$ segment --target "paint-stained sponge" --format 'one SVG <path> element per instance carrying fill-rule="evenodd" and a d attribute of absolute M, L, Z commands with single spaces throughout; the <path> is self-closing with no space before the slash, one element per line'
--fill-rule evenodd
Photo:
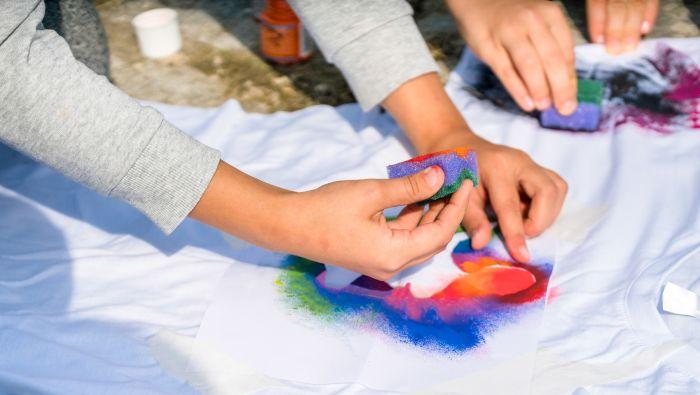
<path fill-rule="evenodd" d="M 438 192 L 427 200 L 436 200 L 456 192 L 464 180 L 469 179 L 475 187 L 478 185 L 478 174 L 476 156 L 474 151 L 463 147 L 441 151 L 416 157 L 406 161 L 388 166 L 387 169 L 390 178 L 398 178 L 417 173 L 431 166 L 439 166 L 443 171 L 445 176 L 443 185 Z"/>
<path fill-rule="evenodd" d="M 604 92 L 604 86 L 601 82 L 593 80 L 578 79 L 578 88 L 577 99 L 579 103 L 575 111 L 569 115 L 562 115 L 553 107 L 541 112 L 540 115 L 540 122 L 542 126 L 547 128 L 588 131 L 593 131 L 597 129 L 600 123 L 602 113 L 602 109 L 601 105 Z"/>

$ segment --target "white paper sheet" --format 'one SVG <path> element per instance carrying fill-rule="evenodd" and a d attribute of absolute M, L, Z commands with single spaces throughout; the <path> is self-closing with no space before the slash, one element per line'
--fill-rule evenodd
<path fill-rule="evenodd" d="M 402 303 L 416 303 L 414 308 L 391 308 L 390 297 L 384 297 L 381 306 L 375 306 L 372 298 L 353 298 L 354 294 L 343 290 L 322 290 L 312 277 L 300 278 L 294 266 L 284 267 L 288 257 L 268 254 L 253 248 L 241 252 L 240 263 L 233 264 L 222 280 L 197 337 L 227 352 L 238 360 L 244 361 L 265 375 L 283 380 L 315 384 L 356 383 L 378 390 L 408 391 L 421 389 L 474 372 L 482 371 L 534 352 L 546 295 L 546 282 L 553 264 L 552 257 L 537 256 L 528 270 L 541 270 L 542 279 L 537 286 L 544 286 L 531 302 L 517 302 L 516 297 L 524 297 L 527 291 L 512 294 L 505 302 L 486 301 L 478 307 L 492 311 L 473 314 L 471 325 L 453 323 L 438 317 L 410 318 L 406 317 L 427 300 L 408 296 Z M 466 237 L 463 233 L 455 236 L 446 251 L 435 257 L 428 265 L 457 267 L 451 255 L 460 241 L 464 247 Z M 532 365 L 525 364 L 507 373 L 514 388 L 524 389 L 529 386 Z M 444 299 L 436 300 L 437 310 L 431 314 L 444 314 L 443 318 L 460 313 Z M 508 257 L 500 242 L 494 242 L 491 247 L 495 252 L 492 257 Z M 556 243 L 542 239 L 535 242 L 554 253 Z M 321 311 L 327 307 L 339 310 L 333 312 Z M 306 303 L 305 298 L 316 298 L 314 303 Z M 474 275 L 460 271 L 463 277 Z M 429 324 L 428 320 L 438 320 L 437 324 Z M 527 290 L 537 289 L 528 285 Z M 476 257 L 467 260 L 477 262 Z M 387 325 L 383 320 L 393 321 Z"/>

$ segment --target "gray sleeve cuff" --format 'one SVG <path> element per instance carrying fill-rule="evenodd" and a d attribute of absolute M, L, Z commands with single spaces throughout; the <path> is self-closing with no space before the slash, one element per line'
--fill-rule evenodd
<path fill-rule="evenodd" d="M 338 50 L 333 57 L 333 61 L 345 76 L 363 110 L 367 110 L 379 104 L 391 93 L 406 81 L 431 72 L 437 72 L 439 69 L 411 16 L 407 15 L 396 19 L 378 27 Z"/>
<path fill-rule="evenodd" d="M 220 159 L 220 152 L 197 141 L 164 121 L 124 177 L 108 195 L 124 200 L 144 213 L 163 231 L 167 234 L 171 233 L 187 216 L 199 201 L 215 172 Z"/>

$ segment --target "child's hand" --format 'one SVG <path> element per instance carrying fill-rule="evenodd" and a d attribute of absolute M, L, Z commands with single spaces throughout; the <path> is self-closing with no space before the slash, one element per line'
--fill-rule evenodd
<path fill-rule="evenodd" d="M 543 110 L 554 104 L 561 114 L 570 114 L 576 109 L 576 81 L 572 33 L 562 10 L 556 3 L 545 0 L 449 0 L 448 3 L 460 27 L 462 34 L 470 47 L 479 58 L 491 67 L 514 99 L 522 109 L 529 112 L 535 109 Z"/>
<path fill-rule="evenodd" d="M 465 228 L 472 241 L 472 248 L 479 249 L 485 247 L 491 238 L 491 225 L 487 217 L 486 204 L 490 203 L 497 217 L 498 223 L 505 240 L 505 244 L 511 256 L 522 263 L 531 259 L 525 243 L 525 237 L 536 237 L 552 224 L 561 210 L 568 188 L 567 183 L 556 173 L 538 165 L 524 152 L 511 148 L 490 143 L 465 131 L 456 131 L 444 136 L 424 152 L 430 152 L 462 146 L 468 146 L 476 151 L 479 166 L 480 184 L 476 190 L 470 194 L 470 201 L 463 222 Z"/>
<path fill-rule="evenodd" d="M 436 193 L 443 184 L 444 174 L 438 166 L 408 177 L 385 180 L 364 180 L 335 182 L 307 192 L 295 193 L 267 184 L 250 176 L 221 161 L 202 198 L 191 213 L 191 217 L 262 247 L 298 255 L 320 262 L 340 266 L 384 281 L 405 268 L 423 262 L 444 249 L 450 241 L 464 216 L 472 187 L 467 181 L 451 197 L 431 202 L 427 211 L 413 203 L 425 200 Z M 386 221 L 383 212 L 385 208 L 408 205 L 394 221 Z"/>
<path fill-rule="evenodd" d="M 587 14 L 589 34 L 594 43 L 605 44 L 607 51 L 612 54 L 618 54 L 635 49 L 640 41 L 640 37 L 650 32 L 655 22 L 658 13 L 659 5 L 659 0 L 587 0 Z"/>
<path fill-rule="evenodd" d="M 440 167 L 432 167 L 420 173 L 400 179 L 344 181 L 331 183 L 314 190 L 293 195 L 288 210 L 296 214 L 291 221 L 295 226 L 287 235 L 289 242 L 285 250 L 317 261 L 334 265 L 365 274 L 377 279 L 386 280 L 407 267 L 423 262 L 444 249 L 450 241 L 464 216 L 472 186 L 468 180 L 448 199 L 431 202 L 425 214 L 423 207 L 411 204 L 428 198 L 438 191 L 443 183 L 444 175 Z M 408 205 L 395 220 L 387 221 L 383 213 L 384 209 L 401 205 Z"/>

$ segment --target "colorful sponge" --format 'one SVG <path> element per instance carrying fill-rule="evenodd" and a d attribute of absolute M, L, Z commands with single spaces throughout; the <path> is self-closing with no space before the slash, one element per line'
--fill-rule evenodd
<path fill-rule="evenodd" d="M 553 107 L 541 112 L 540 115 L 540 122 L 543 127 L 549 128 L 575 130 L 592 131 L 598 128 L 601 118 L 602 110 L 601 105 L 604 91 L 604 87 L 601 82 L 592 80 L 579 79 L 577 99 L 579 104 L 575 111 L 569 115 L 562 115 Z"/>
<path fill-rule="evenodd" d="M 466 148 L 461 147 L 437 152 L 416 157 L 404 162 L 391 165 L 387 167 L 389 178 L 398 178 L 417 173 L 431 166 L 440 166 L 443 171 L 445 176 L 443 185 L 438 192 L 427 200 L 436 200 L 453 193 L 459 188 L 465 179 L 469 179 L 475 187 L 478 183 L 478 174 L 476 156 L 474 151 Z"/>

